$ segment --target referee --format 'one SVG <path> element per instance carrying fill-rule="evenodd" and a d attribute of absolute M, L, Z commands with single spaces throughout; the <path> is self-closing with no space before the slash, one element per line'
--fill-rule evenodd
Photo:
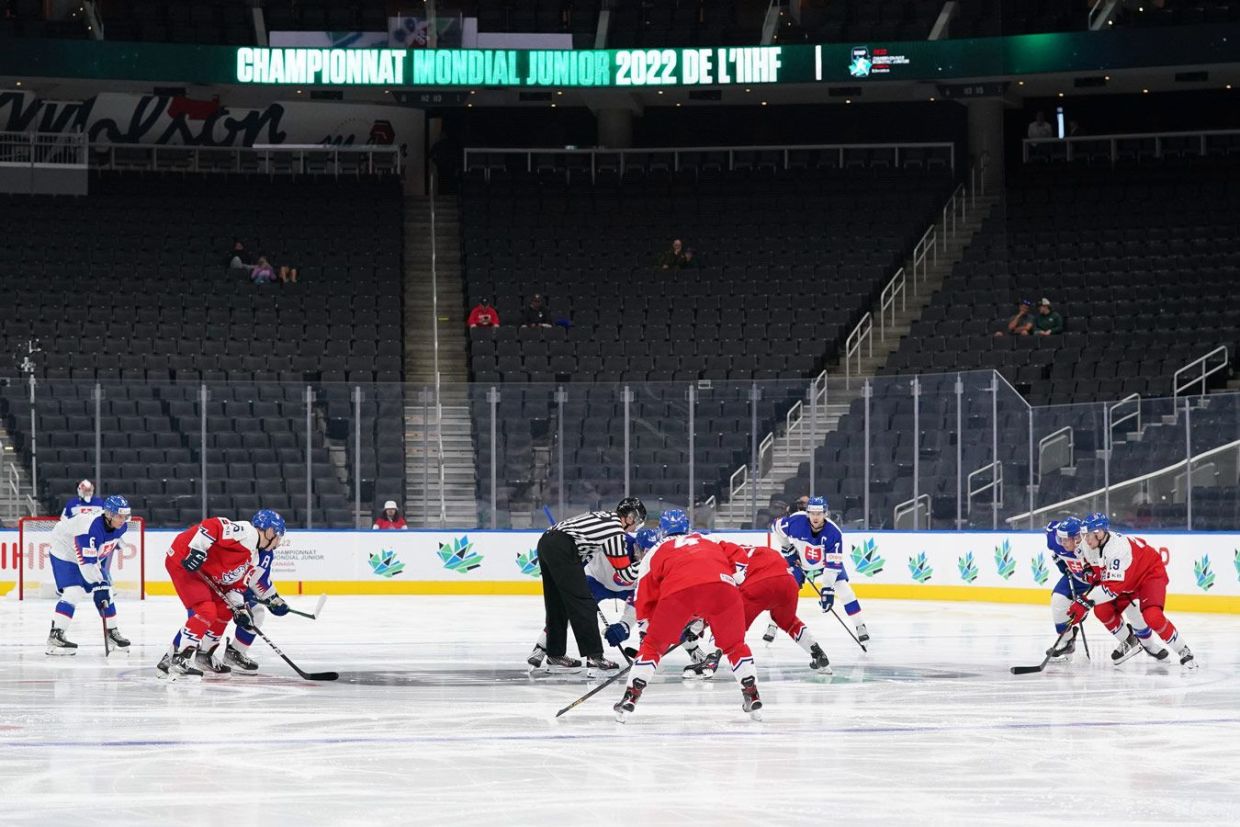
<path fill-rule="evenodd" d="M 613 511 L 588 512 L 561 521 L 543 533 L 537 545 L 546 614 L 547 661 L 550 666 L 571 669 L 580 668 L 582 662 L 566 657 L 567 627 L 571 622 L 579 653 L 587 659 L 587 667 L 606 670 L 618 668 L 616 664 L 603 659 L 603 646 L 597 622 L 598 606 L 587 584 L 583 564 L 597 554 L 605 554 L 617 571 L 628 570 L 628 575 L 635 576 L 636 565 L 630 556 L 626 541 L 627 533 L 645 522 L 647 511 L 641 499 L 626 496 Z M 530 659 L 532 665 L 539 654 L 536 650 Z"/>

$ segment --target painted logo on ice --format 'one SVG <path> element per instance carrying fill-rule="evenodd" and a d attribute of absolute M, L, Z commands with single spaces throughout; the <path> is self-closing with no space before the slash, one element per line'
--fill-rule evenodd
<path fill-rule="evenodd" d="M 1012 555 L 1010 541 L 1005 539 L 1001 545 L 995 547 L 994 557 L 998 573 L 1002 577 L 1006 580 L 1010 579 L 1016 568 L 1016 561 Z"/>
<path fill-rule="evenodd" d="M 516 554 L 516 563 L 522 574 L 534 578 L 539 578 L 541 574 L 540 569 L 540 565 L 536 549 L 530 549 L 526 554 Z"/>
<path fill-rule="evenodd" d="M 437 553 L 442 562 L 445 569 L 459 573 L 464 574 L 478 568 L 482 565 L 483 557 L 472 551 L 472 544 L 466 535 L 453 540 L 451 544 L 441 543 Z"/>
<path fill-rule="evenodd" d="M 1045 556 L 1040 553 L 1031 560 L 1031 569 L 1034 581 L 1040 585 L 1045 585 L 1049 577 L 1049 573 L 1045 563 Z"/>
<path fill-rule="evenodd" d="M 1215 583 L 1216 575 L 1211 571 L 1209 555 L 1205 554 L 1200 560 L 1195 561 L 1194 566 L 1194 572 L 1197 586 L 1204 591 L 1208 591 Z"/>
<path fill-rule="evenodd" d="M 967 583 L 971 583 L 975 581 L 979 575 L 979 571 L 975 563 L 973 552 L 969 551 L 962 557 L 958 558 L 958 570 L 963 581 Z"/>
<path fill-rule="evenodd" d="M 391 549 L 384 549 L 379 552 L 370 554 L 367 560 L 374 574 L 387 578 L 393 577 L 401 573 L 406 566 L 397 559 L 395 551 Z"/>
<path fill-rule="evenodd" d="M 933 570 L 927 560 L 926 552 L 922 551 L 917 555 L 908 557 L 908 567 L 913 578 L 917 583 L 921 584 L 930 580 L 933 574 Z"/>
<path fill-rule="evenodd" d="M 851 546 L 851 559 L 858 573 L 868 577 L 873 577 L 883 571 L 885 561 L 877 552 L 876 542 L 871 538 L 866 540 L 864 544 Z M 1240 563 L 1238 563 L 1238 571 L 1240 571 Z"/>

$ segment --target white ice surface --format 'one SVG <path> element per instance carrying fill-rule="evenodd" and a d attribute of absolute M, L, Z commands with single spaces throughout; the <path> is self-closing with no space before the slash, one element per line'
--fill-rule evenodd
<path fill-rule="evenodd" d="M 340 670 L 339 683 L 305 683 L 258 641 L 262 677 L 160 683 L 152 669 L 184 614 L 171 597 L 120 605 L 121 630 L 134 641 L 133 652 L 104 659 L 98 617 L 82 606 L 68 636 L 82 647 L 74 658 L 49 658 L 42 652 L 53 604 L 0 599 L 0 824 L 212 825 L 395 824 L 570 824 L 1133 823 L 1240 824 L 1240 617 L 1173 615 L 1203 666 L 1196 674 L 1140 656 L 1116 670 L 1108 661 L 1112 640 L 1094 620 L 1087 625 L 1094 661 L 1051 666 L 1045 674 L 1013 677 L 1010 665 L 1037 663 L 1053 635 L 1042 607 L 870 601 L 866 606 L 873 643 L 867 656 L 808 600 L 801 611 L 832 657 L 834 678 L 815 677 L 791 640 L 761 645 L 762 620 L 751 631 L 767 713 L 764 723 L 749 722 L 741 712 L 739 690 L 722 672 L 713 685 L 686 685 L 677 677 L 685 657 L 675 652 L 627 725 L 610 718 L 622 684 L 614 685 L 557 721 L 553 714 L 589 688 L 582 677 L 528 679 L 523 662 L 541 625 L 541 600 L 533 597 L 330 597 L 321 619 L 271 618 L 265 629 L 305 670 Z M 308 596 L 289 600 L 306 610 L 315 602 Z"/>

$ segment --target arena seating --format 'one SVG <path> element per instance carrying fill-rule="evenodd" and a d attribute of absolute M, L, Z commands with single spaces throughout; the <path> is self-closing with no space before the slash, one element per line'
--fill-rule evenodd
<path fill-rule="evenodd" d="M 101 17 L 104 27 L 106 39 L 118 41 L 143 41 L 185 43 L 230 44 L 242 45 L 255 43 L 254 28 L 251 9 L 247 4 L 228 0 L 208 0 L 196 3 L 184 3 L 171 0 L 113 0 L 101 4 Z"/>
<path fill-rule="evenodd" d="M 403 491 L 404 461 L 400 387 L 401 375 L 401 199 L 396 181 L 327 182 L 177 177 L 96 179 L 86 199 L 4 196 L 0 209 L 11 244 L 0 268 L 0 288 L 9 300 L 0 328 L 0 351 L 5 357 L 0 413 L 28 463 L 31 444 L 28 397 L 19 364 L 26 341 L 37 338 L 41 349 L 36 355 L 39 495 L 48 509 L 71 493 L 78 478 L 95 476 L 94 385 L 102 385 L 103 491 L 127 493 L 153 526 L 182 524 L 200 513 L 202 412 L 198 400 L 200 385 L 206 384 L 208 508 L 222 513 L 245 514 L 260 503 L 286 511 L 292 522 L 304 524 L 306 516 L 306 385 L 316 387 L 309 447 L 313 456 L 314 520 L 317 525 L 352 526 L 352 486 L 341 482 L 328 454 L 327 437 L 341 439 L 350 453 L 347 471 L 352 476 L 352 388 L 364 385 L 362 476 L 367 490 Z M 251 249 L 300 268 L 300 284 L 256 286 L 224 266 L 233 238 L 244 237 Z M 394 429 L 377 424 L 380 413 L 401 424 Z"/>
<path fill-rule="evenodd" d="M 686 385 L 701 380 L 711 385 L 698 407 L 697 498 L 710 495 L 749 455 L 751 416 L 747 393 L 755 380 L 764 388 L 759 424 L 762 435 L 838 348 L 932 219 L 952 188 L 952 173 L 914 154 L 907 169 L 892 169 L 880 151 L 865 151 L 864 161 L 846 169 L 801 167 L 776 173 L 756 152 L 741 154 L 741 169 L 725 171 L 710 153 L 681 160 L 678 173 L 635 159 L 627 163 L 624 176 L 602 174 L 594 184 L 586 173 L 551 168 L 531 175 L 492 166 L 489 182 L 473 169 L 462 200 L 464 257 L 469 303 L 491 296 L 504 325 L 471 331 L 471 366 L 478 388 L 473 399 L 480 468 L 488 467 L 490 447 L 484 387 L 503 383 L 497 451 L 516 492 L 539 447 L 552 445 L 557 411 L 551 395 L 556 383 L 605 383 L 569 386 L 566 480 L 588 481 L 605 500 L 618 492 L 623 465 L 619 382 L 630 384 L 637 395 L 631 415 L 656 427 L 634 429 L 637 488 L 655 499 L 687 496 Z M 534 292 L 547 296 L 552 316 L 570 321 L 572 327 L 518 328 L 522 308 Z M 654 263 L 675 236 L 697 251 L 703 266 L 685 271 L 659 270 Z"/>
<path fill-rule="evenodd" d="M 49 20 L 45 18 L 44 3 L 39 0 L 4 0 L 0 5 L 0 39 L 10 36 L 37 38 L 84 39 L 90 36 L 84 16 L 76 12 L 72 13 L 66 20 Z"/>
<path fill-rule="evenodd" d="M 868 2 L 839 3 L 826 0 L 807 0 L 802 5 L 801 23 L 798 27 L 789 15 L 785 15 L 778 33 L 778 42 L 833 42 L 880 39 L 897 40 L 923 40 L 927 38 L 943 6 L 942 0 L 872 0 Z"/>

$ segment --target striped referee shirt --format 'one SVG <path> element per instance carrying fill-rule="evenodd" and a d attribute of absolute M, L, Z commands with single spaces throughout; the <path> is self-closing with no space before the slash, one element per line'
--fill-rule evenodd
<path fill-rule="evenodd" d="M 550 530 L 565 533 L 572 537 L 583 562 L 587 562 L 597 553 L 603 553 L 616 570 L 624 570 L 633 565 L 626 541 L 626 534 L 616 513 L 612 512 L 597 511 L 584 513 L 558 522 Z"/>

